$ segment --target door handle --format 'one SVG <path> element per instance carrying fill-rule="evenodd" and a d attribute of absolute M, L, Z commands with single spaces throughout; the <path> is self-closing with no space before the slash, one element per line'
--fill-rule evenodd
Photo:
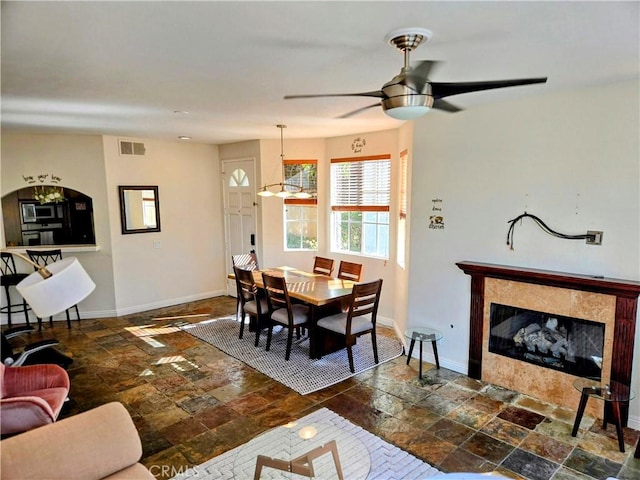
<path fill-rule="evenodd" d="M 250 242 L 251 246 L 255 246 L 255 234 L 251 234 L 250 237 Z"/>

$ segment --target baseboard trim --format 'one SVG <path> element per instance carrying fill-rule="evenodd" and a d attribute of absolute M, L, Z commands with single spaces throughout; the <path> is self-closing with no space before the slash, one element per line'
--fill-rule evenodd
<path fill-rule="evenodd" d="M 150 310 L 172 306 L 227 295 L 226 290 L 217 290 L 215 291 L 155 302 L 112 310 L 86 310 L 80 309 L 81 318 L 86 319 L 94 319 L 115 317 L 142 312 Z M 12 325 L 21 325 L 26 324 L 23 313 L 12 315 Z M 66 322 L 66 314 L 63 312 L 53 317 L 53 322 Z M 8 319 L 6 314 L 0 315 L 0 325 L 8 325 Z M 31 311 L 28 317 L 32 325 L 37 325 L 37 320 Z M 71 312 L 71 316 L 72 322 L 78 321 L 75 318 L 75 312 Z M 43 319 L 43 323 L 48 323 L 48 319 Z"/>
<path fill-rule="evenodd" d="M 226 290 L 217 290 L 215 291 L 209 292 L 177 298 L 133 306 L 116 309 L 116 316 L 120 316 L 152 310 L 201 300 L 228 295 Z"/>

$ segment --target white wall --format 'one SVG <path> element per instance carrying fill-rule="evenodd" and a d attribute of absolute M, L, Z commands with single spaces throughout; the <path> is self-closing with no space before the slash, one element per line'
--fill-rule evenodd
<path fill-rule="evenodd" d="M 96 289 L 79 307 L 83 315 L 89 317 L 113 314 L 115 308 L 113 280 L 112 254 L 107 193 L 105 183 L 105 169 L 101 136 L 91 135 L 23 134 L 2 131 L 2 169 L 0 197 L 29 185 L 21 177 L 44 173 L 57 175 L 62 179 L 59 185 L 82 192 L 93 199 L 94 218 L 96 242 L 101 248 L 98 252 L 84 252 L 74 253 L 96 284 Z"/>
<path fill-rule="evenodd" d="M 211 145 L 143 139 L 146 149 L 145 157 L 119 155 L 117 137 L 104 136 L 104 150 L 112 242 L 116 308 L 119 315 L 226 294 L 223 215 L 221 180 L 217 146 Z M 118 189 L 119 185 L 157 185 L 159 190 L 161 232 L 122 235 L 121 231 Z"/>
<path fill-rule="evenodd" d="M 456 114 L 433 112 L 415 122 L 411 209 L 411 262 L 408 313 L 411 321 L 439 326 L 445 333 L 439 352 L 442 365 L 466 373 L 468 356 L 470 279 L 454 263 L 467 260 L 628 279 L 640 281 L 640 207 L 639 86 L 637 82 L 580 90 L 475 108 Z M 564 233 L 579 234 L 591 230 L 604 230 L 603 246 L 591 246 L 582 241 L 563 240 L 545 234 L 532 222 L 526 220 L 515 228 L 515 250 L 506 246 L 507 222 L 525 211 L 538 216 L 554 229 Z M 437 197 L 442 201 L 445 228 L 441 231 L 427 228 L 432 200 Z M 637 392 L 640 386 L 640 323 L 637 322 L 633 386 Z M 631 419 L 640 429 L 640 398 L 631 405 Z"/>

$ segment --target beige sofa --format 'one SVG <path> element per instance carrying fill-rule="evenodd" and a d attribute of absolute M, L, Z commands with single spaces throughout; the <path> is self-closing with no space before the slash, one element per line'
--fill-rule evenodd
<path fill-rule="evenodd" d="M 142 453 L 141 441 L 135 426 L 128 412 L 122 404 L 113 402 L 65 419 L 1 441 L 0 446 L 1 474 L 3 480 L 56 479 L 74 480 L 109 479 L 151 479 L 155 478 L 146 467 L 139 463 Z"/>

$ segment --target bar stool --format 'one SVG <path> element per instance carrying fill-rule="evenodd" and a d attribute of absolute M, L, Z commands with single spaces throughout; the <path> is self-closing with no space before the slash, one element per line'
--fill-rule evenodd
<path fill-rule="evenodd" d="M 32 261 L 42 266 L 46 266 L 52 263 L 62 260 L 62 249 L 55 249 L 53 250 L 26 250 L 26 252 Z M 71 328 L 71 323 L 69 311 L 70 309 L 65 310 L 68 329 Z M 75 308 L 78 323 L 81 319 L 77 304 L 70 308 Z M 41 319 L 38 319 L 39 329 L 41 329 Z M 53 318 L 50 316 L 50 324 L 53 325 Z"/>
<path fill-rule="evenodd" d="M 14 259 L 12 254 L 8 252 L 0 252 L 0 270 L 2 274 L 0 278 L 0 282 L 4 290 L 7 301 L 7 305 L 1 308 L 0 311 L 7 314 L 9 328 L 12 326 L 12 314 L 17 313 L 24 312 L 27 326 L 31 325 L 30 324 L 28 312 L 31 309 L 23 298 L 22 303 L 12 303 L 10 293 L 11 287 L 14 287 L 30 274 L 17 273 Z"/>

